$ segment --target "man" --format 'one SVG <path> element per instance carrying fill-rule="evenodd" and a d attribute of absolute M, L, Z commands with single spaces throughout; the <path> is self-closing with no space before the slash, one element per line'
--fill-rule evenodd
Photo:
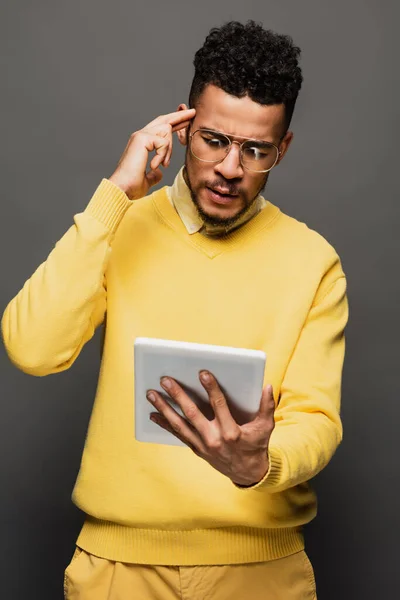
<path fill-rule="evenodd" d="M 288 36 L 278 35 L 250 21 L 245 25 L 233 21 L 211 32 L 195 57 L 195 74 L 187 106 L 181 103 L 177 112 L 159 117 L 132 135 L 113 175 L 102 181 L 87 206 L 5 311 L 2 323 L 4 341 L 11 360 L 25 372 L 40 376 L 69 369 L 107 314 L 101 370 L 97 394 L 73 499 L 87 516 L 65 575 L 65 597 L 71 600 L 148 598 L 297 600 L 316 597 L 313 571 L 304 549 L 302 526 L 316 515 L 316 497 L 307 482 L 328 464 L 342 438 L 339 410 L 347 306 L 345 277 L 337 253 L 320 235 L 285 214 L 261 195 L 272 169 L 282 161 L 294 136 L 289 126 L 302 79 L 298 61 L 300 51 Z M 211 373 L 199 373 L 216 417 L 207 421 L 175 381 L 167 378 L 160 383 L 183 410 L 184 419 L 154 390 L 149 390 L 148 399 L 154 406 L 153 420 L 185 442 L 187 448 L 138 443 L 133 436 L 134 386 L 133 341 L 142 336 L 265 350 L 268 358 L 259 412 L 254 420 L 240 427 L 234 421 L 217 382 Z M 173 131 L 186 148 L 185 164 L 172 185 L 147 195 L 171 160 Z M 147 159 L 152 152 L 150 170 L 146 172 Z"/>

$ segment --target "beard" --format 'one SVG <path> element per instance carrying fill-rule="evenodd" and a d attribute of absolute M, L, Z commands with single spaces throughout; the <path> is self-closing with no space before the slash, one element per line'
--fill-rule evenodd
<path fill-rule="evenodd" d="M 237 184 L 241 182 L 237 180 L 224 180 L 221 176 L 211 181 L 204 181 L 199 189 L 218 187 L 228 188 L 230 194 L 239 195 L 244 201 L 244 205 L 236 214 L 228 217 L 221 217 L 210 214 L 203 209 L 199 201 L 198 195 L 194 190 L 189 177 L 186 161 L 183 173 L 183 175 L 190 192 L 192 201 L 196 209 L 198 214 L 206 226 L 221 228 L 230 229 L 245 215 L 251 210 L 257 198 L 264 190 L 266 186 L 269 174 L 270 173 L 266 173 L 261 185 L 255 196 L 250 198 L 245 190 L 241 189 Z"/>

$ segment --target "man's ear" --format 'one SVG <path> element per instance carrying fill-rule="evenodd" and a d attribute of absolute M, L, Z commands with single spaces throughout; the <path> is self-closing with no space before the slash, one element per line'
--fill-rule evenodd
<path fill-rule="evenodd" d="M 279 158 L 277 162 L 277 165 L 281 162 L 285 155 L 292 141 L 294 136 L 293 132 L 289 131 L 288 131 L 281 142 L 280 147 L 280 154 Z"/>
<path fill-rule="evenodd" d="M 186 127 L 177 131 L 176 131 L 179 141 L 185 147 L 188 143 L 188 127 Z M 188 108 L 189 107 L 185 104 L 183 103 L 178 106 L 177 111 L 187 110 Z"/>

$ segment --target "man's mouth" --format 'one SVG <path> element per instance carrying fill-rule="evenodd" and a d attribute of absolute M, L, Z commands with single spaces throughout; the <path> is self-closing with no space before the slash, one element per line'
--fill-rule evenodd
<path fill-rule="evenodd" d="M 214 202 L 221 204 L 226 204 L 231 202 L 238 197 L 238 194 L 234 194 L 230 193 L 228 189 L 220 188 L 213 188 L 207 187 L 209 195 Z"/>

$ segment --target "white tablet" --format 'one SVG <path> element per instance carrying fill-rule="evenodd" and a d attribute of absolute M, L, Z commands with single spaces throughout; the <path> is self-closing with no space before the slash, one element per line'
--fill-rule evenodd
<path fill-rule="evenodd" d="M 266 358 L 264 351 L 222 346 L 139 337 L 134 341 L 135 421 L 135 437 L 138 441 L 162 444 L 184 446 L 180 440 L 150 420 L 150 413 L 157 411 L 146 398 L 146 392 L 150 389 L 154 389 L 171 402 L 177 412 L 182 415 L 181 411 L 161 387 L 160 380 L 162 376 L 170 376 L 178 382 L 210 421 L 214 416 L 207 394 L 199 379 L 199 372 L 205 369 L 210 371 L 216 378 L 223 390 L 233 417 L 239 425 L 249 422 L 258 411 L 262 392 Z"/>

